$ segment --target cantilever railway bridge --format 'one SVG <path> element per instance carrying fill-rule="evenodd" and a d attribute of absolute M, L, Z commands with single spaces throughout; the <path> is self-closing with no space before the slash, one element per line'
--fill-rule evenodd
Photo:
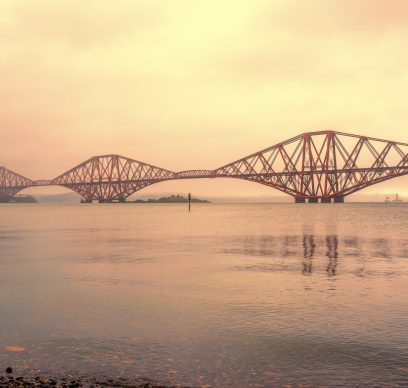
<path fill-rule="evenodd" d="M 302 134 L 213 170 L 190 170 L 175 172 L 125 157 L 117 155 L 103 155 L 93 157 L 51 180 L 31 180 L 4 167 L 0 167 L 0 202 L 8 202 L 15 194 L 28 187 L 58 185 L 66 187 L 80 194 L 84 202 L 123 202 L 127 197 L 149 185 L 169 180 L 207 178 L 238 178 L 266 185 L 292 196 L 296 202 L 344 202 L 344 197 L 368 186 L 393 178 L 408 174 L 408 144 L 404 143 L 331 131 L 320 131 Z"/>

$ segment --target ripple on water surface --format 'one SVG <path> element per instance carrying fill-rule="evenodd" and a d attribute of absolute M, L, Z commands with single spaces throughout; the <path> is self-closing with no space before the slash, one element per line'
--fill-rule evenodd
<path fill-rule="evenodd" d="M 292 204 L 253 205 L 195 205 L 189 214 L 182 205 L 136 206 L 119 204 L 112 206 L 80 206 L 66 205 L 0 206 L 0 365 L 12 366 L 16 375 L 53 377 L 74 376 L 101 377 L 126 381 L 148 378 L 158 382 L 190 385 L 239 386 L 261 386 L 289 384 L 330 385 L 406 385 L 408 372 L 408 206 L 387 206 L 383 204 L 346 204 L 338 206 L 296 206 Z"/>

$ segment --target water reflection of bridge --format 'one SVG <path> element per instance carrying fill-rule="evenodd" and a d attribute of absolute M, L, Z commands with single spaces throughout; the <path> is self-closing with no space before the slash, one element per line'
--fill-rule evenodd
<path fill-rule="evenodd" d="M 338 262 L 338 237 L 335 235 L 328 235 L 325 237 L 326 247 L 326 256 L 328 260 L 326 271 L 329 276 L 336 275 L 336 270 Z M 313 269 L 313 259 L 315 255 L 316 246 L 315 237 L 309 234 L 303 236 L 303 266 L 302 273 L 307 274 L 311 274 Z"/>
<path fill-rule="evenodd" d="M 364 262 L 376 259 L 390 261 L 393 257 L 408 258 L 408 240 L 390 240 L 386 238 L 380 238 L 340 237 L 336 234 L 318 235 L 309 233 L 298 235 L 245 236 L 233 238 L 226 242 L 224 240 L 222 251 L 231 254 L 256 258 L 255 262 L 240 269 L 278 272 L 283 271 L 300 271 L 304 275 L 311 275 L 315 272 L 323 273 L 323 270 L 330 278 L 338 275 L 338 268 L 342 260 L 352 258 L 358 260 L 359 272 L 363 271 Z"/>

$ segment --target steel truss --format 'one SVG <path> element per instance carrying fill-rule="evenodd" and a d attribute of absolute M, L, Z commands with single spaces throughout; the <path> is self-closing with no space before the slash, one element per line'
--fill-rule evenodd
<path fill-rule="evenodd" d="M 297 202 L 332 202 L 343 202 L 344 197 L 368 186 L 408 173 L 408 144 L 404 143 L 331 131 L 319 131 L 300 135 L 245 157 L 214 170 L 191 170 L 175 172 L 117 155 L 105 155 L 93 157 L 51 180 L 33 181 L 0 166 L 0 202 L 8 201 L 18 192 L 28 187 L 37 186 L 60 185 L 79 193 L 85 202 L 97 201 L 102 202 L 124 201 L 128 196 L 141 189 L 152 184 L 168 180 L 223 177 L 243 179 L 272 187 L 294 197 Z"/>

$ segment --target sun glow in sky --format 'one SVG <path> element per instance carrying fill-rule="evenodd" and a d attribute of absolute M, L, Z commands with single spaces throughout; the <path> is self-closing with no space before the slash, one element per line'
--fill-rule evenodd
<path fill-rule="evenodd" d="M 33 179 L 52 178 L 93 155 L 116 153 L 176 171 L 188 169 L 212 169 L 306 131 L 328 129 L 408 142 L 408 0 L 274 0 L 119 1 L 47 0 L 26 1 L 2 0 L 0 4 L 0 66 L 1 76 L 0 101 L 0 164 Z M 147 192 L 192 190 L 203 195 L 275 195 L 280 193 L 256 183 L 218 181 L 171 182 L 152 186 Z M 403 177 L 366 189 L 366 193 L 398 192 L 408 195 L 408 179 Z"/>

